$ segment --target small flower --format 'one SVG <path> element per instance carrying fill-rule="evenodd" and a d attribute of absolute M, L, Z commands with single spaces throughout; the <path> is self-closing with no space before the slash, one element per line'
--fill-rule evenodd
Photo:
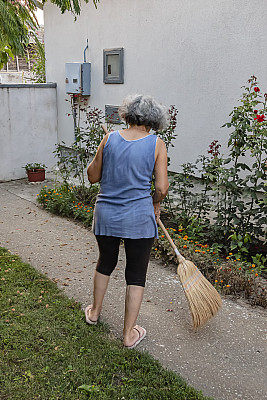
<path fill-rule="evenodd" d="M 255 264 L 252 264 L 252 268 L 255 268 Z"/>
<path fill-rule="evenodd" d="M 226 257 L 226 259 L 230 259 L 230 257 Z"/>
<path fill-rule="evenodd" d="M 258 273 L 255 273 L 256 278 L 258 275 Z"/>
<path fill-rule="evenodd" d="M 183 245 L 183 248 L 187 248 L 187 246 L 185 245 Z"/>
<path fill-rule="evenodd" d="M 243 268 L 239 267 L 239 271 L 240 270 Z"/>
<path fill-rule="evenodd" d="M 228 285 L 225 286 L 230 287 L 229 283 Z"/>
<path fill-rule="evenodd" d="M 257 92 L 261 91 L 260 90 L 258 87 L 254 87 L 254 91 Z"/>
<path fill-rule="evenodd" d="M 265 116 L 263 114 L 261 115 L 256 115 L 256 118 L 253 119 L 256 120 L 259 122 L 263 122 L 265 120 Z"/>
<path fill-rule="evenodd" d="M 224 280 L 221 280 L 221 284 L 223 281 Z"/>
<path fill-rule="evenodd" d="M 254 113 L 257 114 L 258 112 L 258 110 L 254 110 Z"/>
<path fill-rule="evenodd" d="M 229 253 L 229 255 L 232 255 L 232 253 Z"/>
<path fill-rule="evenodd" d="M 217 281 L 219 280 L 215 280 L 215 283 L 219 282 Z"/>

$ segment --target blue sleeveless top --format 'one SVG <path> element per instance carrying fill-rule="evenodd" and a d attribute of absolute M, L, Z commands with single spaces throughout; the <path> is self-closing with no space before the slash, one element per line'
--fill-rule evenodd
<path fill-rule="evenodd" d="M 110 133 L 103 151 L 102 176 L 100 183 L 100 191 L 95 202 L 92 230 L 95 235 L 104 235 L 136 239 L 141 238 L 158 237 L 158 229 L 156 221 L 151 193 L 151 182 L 155 161 L 155 152 L 157 136 L 153 134 L 148 135 L 142 138 L 134 140 L 125 140 L 118 130 Z"/>

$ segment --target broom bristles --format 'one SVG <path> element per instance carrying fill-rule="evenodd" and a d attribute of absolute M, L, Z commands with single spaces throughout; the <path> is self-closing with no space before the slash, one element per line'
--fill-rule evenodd
<path fill-rule="evenodd" d="M 204 325 L 211 318 L 216 315 L 222 305 L 222 301 L 220 295 L 210 282 L 205 278 L 193 262 L 183 259 L 182 261 L 180 256 L 178 256 L 179 265 L 178 266 L 177 271 L 180 281 L 183 286 L 188 302 L 193 321 L 194 328 L 196 329 Z"/>

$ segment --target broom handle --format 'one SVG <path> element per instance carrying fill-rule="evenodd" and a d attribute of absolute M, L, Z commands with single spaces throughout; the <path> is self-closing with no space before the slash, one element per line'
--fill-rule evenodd
<path fill-rule="evenodd" d="M 159 218 L 158 223 L 159 225 L 161 229 L 162 229 L 171 245 L 175 253 L 178 257 L 179 258 L 185 259 L 184 258 L 179 251 L 173 241 L 165 227 L 160 219 Z"/>
<path fill-rule="evenodd" d="M 178 257 L 183 258 L 183 257 L 177 248 L 169 234 L 165 227 L 160 219 L 159 219 L 158 223 L 161 228 L 165 234 L 173 249 L 175 253 Z M 102 124 L 101 126 L 103 130 L 106 134 L 109 133 L 105 125 Z"/>
<path fill-rule="evenodd" d="M 106 134 L 109 133 L 105 125 L 102 124 L 101 127 Z"/>

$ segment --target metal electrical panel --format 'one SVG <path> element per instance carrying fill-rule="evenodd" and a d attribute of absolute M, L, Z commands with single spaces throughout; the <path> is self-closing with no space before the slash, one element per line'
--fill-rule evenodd
<path fill-rule="evenodd" d="M 107 122 L 117 124 L 121 124 L 122 122 L 119 116 L 118 112 L 119 106 L 107 105 L 105 105 L 105 118 Z"/>
<path fill-rule="evenodd" d="M 124 83 L 124 49 L 122 48 L 118 48 L 114 49 L 104 49 L 103 52 L 103 79 L 104 83 L 111 83 L 109 84 L 120 83 L 120 84 Z"/>
<path fill-rule="evenodd" d="M 77 62 L 73 63 L 65 63 L 65 71 L 66 79 L 65 77 L 66 87 L 66 92 L 73 94 L 81 94 L 86 96 L 91 95 L 91 63 L 80 63 Z"/>

